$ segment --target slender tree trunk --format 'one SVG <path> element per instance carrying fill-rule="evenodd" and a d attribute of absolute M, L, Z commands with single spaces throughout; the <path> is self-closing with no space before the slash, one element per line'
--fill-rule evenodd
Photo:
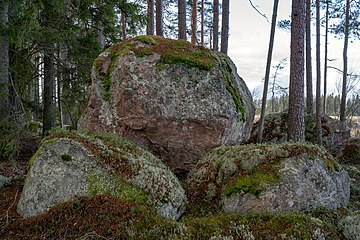
<path fill-rule="evenodd" d="M 185 40 L 187 39 L 186 34 L 186 0 L 178 0 L 178 21 L 179 31 L 178 38 L 181 39 Z"/>
<path fill-rule="evenodd" d="M 222 12 L 222 20 L 221 39 L 221 52 L 225 54 L 227 54 L 228 50 L 228 46 L 229 28 L 229 7 L 230 1 L 228 0 L 222 0 L 223 11 Z"/>
<path fill-rule="evenodd" d="M 9 115 L 9 87 L 8 89 L 9 81 L 9 43 L 7 33 L 6 31 L 8 28 L 9 1 L 3 0 L 0 4 L 1 25 L 0 27 L 5 30 L 0 34 L 0 44 L 1 48 L 0 55 L 0 117 L 5 117 Z"/>
<path fill-rule="evenodd" d="M 97 33 L 97 41 L 99 44 L 102 50 L 105 46 L 105 40 L 104 31 L 104 27 L 101 21 L 99 21 L 96 23 L 97 27 L 96 29 Z"/>
<path fill-rule="evenodd" d="M 62 101 L 62 81 L 63 79 L 62 68 L 60 64 L 58 64 L 57 67 L 57 80 L 56 84 L 57 90 L 57 99 L 58 115 L 58 119 L 60 127 L 61 128 L 63 128 L 63 117 L 62 104 L 61 99 Z M 60 44 L 58 51 L 58 57 L 59 59 L 63 59 L 62 56 L 62 49 Z"/>
<path fill-rule="evenodd" d="M 55 76 L 53 56 L 51 53 L 46 53 L 44 56 L 44 80 L 43 101 L 43 132 L 44 134 L 50 130 L 54 125 L 54 103 L 53 98 L 54 94 L 53 89 L 54 91 L 54 76 Z"/>
<path fill-rule="evenodd" d="M 194 44 L 196 44 L 197 40 L 197 0 L 192 0 L 192 26 L 191 24 L 192 32 L 191 43 Z"/>
<path fill-rule="evenodd" d="M 147 17 L 148 17 L 147 28 L 147 35 L 154 35 L 154 0 L 148 0 Z"/>
<path fill-rule="evenodd" d="M 305 0 L 292 0 L 292 11 L 291 18 L 292 22 L 291 31 L 291 37 L 290 70 L 289 99 L 288 128 L 288 139 L 296 142 L 305 140 L 305 132 L 304 109 L 304 44 L 305 26 L 306 4 Z"/>
<path fill-rule="evenodd" d="M 201 44 L 200 42 L 201 46 L 204 46 L 204 0 L 202 0 L 201 5 Z"/>
<path fill-rule="evenodd" d="M 268 52 L 267 59 L 266 69 L 264 85 L 262 102 L 260 118 L 259 125 L 259 131 L 257 141 L 259 143 L 263 142 L 262 141 L 263 130 L 266 107 L 267 96 L 269 81 L 271 64 L 273 48 L 275 35 L 276 23 L 278 7 L 279 0 L 275 0 L 274 3 L 273 9 L 272 20 L 270 36 Z"/>
<path fill-rule="evenodd" d="M 345 114 L 346 110 L 347 80 L 347 67 L 348 69 L 347 63 L 348 65 L 347 58 L 348 45 L 349 31 L 349 19 L 350 5 L 350 1 L 346 0 L 345 21 L 345 35 L 344 39 L 343 58 L 343 75 L 342 88 L 342 92 L 340 108 L 340 120 L 343 130 L 345 129 L 345 124 L 346 118 Z"/>
<path fill-rule="evenodd" d="M 329 1 L 326 1 L 326 7 L 325 32 L 325 47 L 324 66 L 324 79 L 323 100 L 323 113 L 326 114 L 327 92 L 327 67 L 328 49 L 328 37 L 329 19 Z"/>
<path fill-rule="evenodd" d="M 124 12 L 122 12 L 121 15 L 121 32 L 122 40 L 125 41 L 126 39 L 126 17 Z"/>
<path fill-rule="evenodd" d="M 213 21 L 213 49 L 214 51 L 218 51 L 219 39 L 218 40 L 219 30 L 219 0 L 214 0 L 214 4 Z"/>
<path fill-rule="evenodd" d="M 317 139 L 318 144 L 322 145 L 322 136 L 321 115 L 321 70 L 320 63 L 321 65 L 320 58 L 320 0 L 316 0 L 316 70 L 317 74 L 316 81 L 316 115 L 315 113 L 316 123 L 315 127 Z"/>
<path fill-rule="evenodd" d="M 163 36 L 163 0 L 156 0 L 156 35 L 159 36 Z"/>
<path fill-rule="evenodd" d="M 312 79 L 312 67 L 311 46 L 311 0 L 306 0 L 306 109 L 308 114 L 312 114 L 313 112 L 313 98 Z"/>

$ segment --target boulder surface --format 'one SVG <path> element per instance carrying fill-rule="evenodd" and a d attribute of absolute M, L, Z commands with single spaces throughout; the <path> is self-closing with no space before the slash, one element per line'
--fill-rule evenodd
<path fill-rule="evenodd" d="M 24 217 L 29 217 L 41 214 L 54 205 L 82 196 L 93 196 L 101 194 L 112 195 L 121 200 L 144 203 L 154 206 L 159 214 L 170 219 L 178 219 L 185 210 L 186 197 L 185 193 L 179 182 L 170 170 L 158 158 L 131 142 L 108 134 L 72 133 L 45 141 L 31 160 L 31 164 L 17 208 L 19 214 Z"/>
<path fill-rule="evenodd" d="M 190 172 L 186 185 L 190 202 L 204 201 L 210 203 L 216 201 L 225 213 L 233 213 L 237 214 L 248 213 L 297 213 L 307 211 L 319 207 L 325 207 L 331 209 L 336 209 L 347 205 L 349 201 L 350 187 L 350 181 L 348 173 L 334 159 L 327 151 L 318 146 L 301 143 L 284 143 L 275 145 L 248 145 L 229 147 L 223 147 L 216 149 L 211 152 L 199 162 L 194 170 Z"/>
<path fill-rule="evenodd" d="M 236 145 L 249 138 L 254 114 L 254 108 L 251 95 L 244 81 L 239 77 L 235 66 L 228 57 L 199 46 L 195 46 L 186 41 L 166 39 L 153 36 L 142 36 L 118 44 L 106 50 L 95 60 L 92 73 L 92 84 L 90 98 L 86 109 L 78 123 L 79 128 L 94 131 L 112 132 L 131 139 L 148 147 L 154 154 L 162 159 L 175 172 L 185 172 L 191 169 L 200 158 L 210 149 L 223 145 Z"/>

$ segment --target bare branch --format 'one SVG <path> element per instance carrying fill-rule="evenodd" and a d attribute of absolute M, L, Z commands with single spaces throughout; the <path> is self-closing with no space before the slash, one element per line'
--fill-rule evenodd
<path fill-rule="evenodd" d="M 343 73 L 343 70 L 340 69 L 336 67 L 330 66 L 327 67 L 333 69 L 334 69 L 341 73 Z M 349 73 L 347 73 L 347 76 L 358 77 L 360 77 L 360 75 Z"/>
<path fill-rule="evenodd" d="M 255 6 L 252 1 L 253 0 L 249 0 L 249 2 L 251 5 L 255 10 L 255 11 L 267 20 L 268 23 L 269 21 L 269 20 L 266 15 L 266 14 L 261 13 L 258 9 L 260 7 L 257 5 Z"/>

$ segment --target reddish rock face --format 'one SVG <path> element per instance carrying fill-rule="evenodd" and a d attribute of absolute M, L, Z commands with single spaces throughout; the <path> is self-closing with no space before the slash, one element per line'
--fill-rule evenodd
<path fill-rule="evenodd" d="M 194 46 L 186 42 L 153 37 L 132 39 L 108 49 L 97 58 L 93 68 L 91 93 L 87 108 L 78 123 L 79 129 L 85 128 L 94 131 L 103 131 L 114 132 L 144 145 L 156 155 L 162 158 L 168 166 L 177 173 L 190 170 L 199 159 L 210 149 L 226 144 L 231 145 L 236 145 L 249 138 L 254 113 L 254 109 L 250 92 L 241 78 L 237 75 L 235 66 L 228 57 L 214 53 L 206 49 Z"/>

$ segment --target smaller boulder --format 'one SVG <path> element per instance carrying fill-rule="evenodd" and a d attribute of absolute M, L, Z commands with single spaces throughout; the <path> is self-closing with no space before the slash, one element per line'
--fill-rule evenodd
<path fill-rule="evenodd" d="M 226 213 L 240 214 L 247 213 L 299 213 L 319 207 L 325 207 L 331 209 L 336 209 L 347 205 L 349 201 L 350 187 L 350 181 L 348 173 L 344 170 L 326 150 L 319 146 L 302 143 L 285 143 L 269 145 L 248 145 L 229 147 L 222 147 L 214 150 L 201 160 L 190 174 L 186 184 L 188 195 L 190 202 L 207 202 L 212 204 L 216 203 Z"/>
<path fill-rule="evenodd" d="M 71 200 L 81 196 L 93 196 L 103 194 L 111 195 L 125 201 L 147 203 L 156 208 L 158 213 L 166 218 L 177 219 L 181 216 L 185 209 L 186 197 L 184 191 L 175 175 L 155 156 L 128 140 L 109 134 L 71 133 L 72 134 L 61 135 L 44 142 L 32 158 L 30 163 L 30 167 L 17 208 L 19 214 L 24 217 L 36 216 L 43 213 L 56 204 Z"/>

